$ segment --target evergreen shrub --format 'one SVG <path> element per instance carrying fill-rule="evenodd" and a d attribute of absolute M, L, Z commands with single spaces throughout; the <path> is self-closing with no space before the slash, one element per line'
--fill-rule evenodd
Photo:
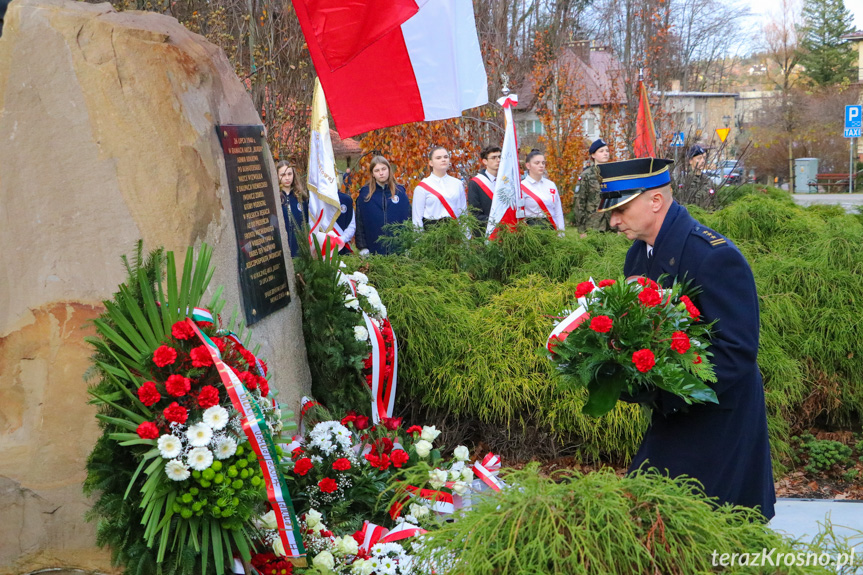
<path fill-rule="evenodd" d="M 629 242 L 622 234 L 567 231 L 562 239 L 551 230 L 523 227 L 493 243 L 463 237 L 466 226 L 452 223 L 418 234 L 404 228 L 397 236 L 408 249 L 404 256 L 372 257 L 363 265 L 388 307 L 400 344 L 398 398 L 402 409 L 421 410 L 429 424 L 447 419 L 446 429 L 458 430 L 445 443 L 483 441 L 503 448 L 521 434 L 520 451 L 507 456 L 560 454 L 559 444 L 565 444 L 581 459 L 627 460 L 637 446 L 647 421 L 635 407 L 621 406 L 599 420 L 580 415 L 583 395 L 560 390 L 556 374 L 540 349 L 551 328 L 553 312 L 560 310 L 580 280 L 619 276 Z M 761 344 L 759 360 L 764 378 L 775 464 L 790 457 L 790 433 L 820 420 L 830 424 L 849 425 L 863 412 L 863 370 L 859 369 L 863 340 L 856 335 L 863 311 L 863 250 L 863 224 L 858 217 L 833 208 L 795 206 L 785 191 L 757 186 L 741 186 L 735 202 L 711 214 L 692 207 L 692 214 L 706 225 L 728 236 L 743 251 L 753 268 L 761 303 Z M 488 433 L 500 429 L 497 439 Z"/>

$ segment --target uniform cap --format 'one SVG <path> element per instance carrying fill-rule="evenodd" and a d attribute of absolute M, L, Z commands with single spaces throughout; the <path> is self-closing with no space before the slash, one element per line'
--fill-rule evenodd
<path fill-rule="evenodd" d="M 703 147 L 701 145 L 695 144 L 688 150 L 687 156 L 690 160 L 695 157 L 706 154 L 707 150 Z"/>
<path fill-rule="evenodd" d="M 670 184 L 670 173 L 669 166 L 673 164 L 672 160 L 657 158 L 640 158 L 636 159 L 607 163 L 598 165 L 600 176 L 600 202 L 597 211 L 604 212 L 623 205 L 627 203 L 646 191 L 662 187 Z"/>
<path fill-rule="evenodd" d="M 596 140 L 590 145 L 589 150 L 589 154 L 591 155 L 598 151 L 600 148 L 608 146 L 601 138 Z"/>

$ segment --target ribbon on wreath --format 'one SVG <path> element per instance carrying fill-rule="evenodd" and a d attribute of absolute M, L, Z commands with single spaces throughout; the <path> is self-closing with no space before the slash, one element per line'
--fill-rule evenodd
<path fill-rule="evenodd" d="M 481 462 L 475 462 L 473 466 L 474 474 L 484 483 L 490 488 L 495 491 L 501 491 L 504 484 L 496 477 L 501 467 L 501 460 L 499 456 L 488 452 Z"/>
<path fill-rule="evenodd" d="M 360 549 L 368 553 L 376 543 L 389 543 L 427 533 L 427 531 L 417 526 L 405 522 L 390 530 L 365 520 L 360 532 L 363 541 L 359 545 Z"/>
<path fill-rule="evenodd" d="M 546 347 L 549 352 L 554 354 L 556 345 L 565 340 L 570 333 L 589 317 L 585 306 L 580 305 L 577 309 L 560 322 L 554 329 L 549 336 L 546 343 Z"/>
<path fill-rule="evenodd" d="M 200 330 L 193 318 L 200 317 L 199 321 L 213 321 L 213 316 L 206 311 L 196 308 L 192 318 L 186 318 L 187 322 L 207 349 L 210 355 L 235 409 L 240 413 L 242 428 L 252 448 L 258 457 L 265 482 L 268 499 L 275 513 L 278 526 L 278 533 L 287 554 L 296 561 L 298 566 L 305 566 L 305 551 L 296 516 L 285 480 L 276 464 L 276 447 L 270 434 L 265 431 L 266 427 L 263 412 L 255 400 L 249 395 L 244 386 L 232 369 L 222 359 L 218 348 L 212 340 Z"/>
<path fill-rule="evenodd" d="M 385 339 L 377 321 L 370 317 L 366 312 L 362 312 L 372 349 L 372 376 L 371 387 L 372 399 L 371 406 L 373 423 L 378 424 L 384 417 L 391 418 L 394 408 L 395 394 L 397 386 L 398 354 L 398 345 L 395 333 L 391 326 L 393 359 L 392 368 L 389 374 L 385 373 L 387 351 Z M 353 297 L 358 297 L 356 283 L 353 279 L 348 281 Z"/>

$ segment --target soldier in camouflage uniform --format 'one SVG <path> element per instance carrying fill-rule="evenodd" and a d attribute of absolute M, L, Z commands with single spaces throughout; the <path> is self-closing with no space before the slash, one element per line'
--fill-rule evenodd
<path fill-rule="evenodd" d="M 582 231 L 589 229 L 600 231 L 610 231 L 608 213 L 597 213 L 596 209 L 599 204 L 600 195 L 600 181 L 598 164 L 609 162 L 610 154 L 608 146 L 601 138 L 591 144 L 589 151 L 591 158 L 591 165 L 584 169 L 579 178 L 579 184 L 576 189 L 570 219 L 572 225 Z"/>
<path fill-rule="evenodd" d="M 704 147 L 696 144 L 691 147 L 687 154 L 689 165 L 689 169 L 684 181 L 684 190 L 679 199 L 681 203 L 693 204 L 703 208 L 708 208 L 712 203 L 714 192 L 714 185 L 709 176 L 704 173 L 704 168 L 706 163 L 707 151 Z"/>

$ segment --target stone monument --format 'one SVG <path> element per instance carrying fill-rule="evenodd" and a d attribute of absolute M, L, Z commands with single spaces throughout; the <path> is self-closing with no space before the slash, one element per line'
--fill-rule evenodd
<path fill-rule="evenodd" d="M 84 522 L 88 504 L 81 491 L 87 457 L 98 434 L 94 408 L 88 405 L 84 375 L 91 351 L 82 339 L 95 332 L 87 323 L 102 312 L 101 302 L 126 278 L 119 256 L 132 252 L 139 237 L 147 250 L 161 245 L 182 255 L 188 245 L 212 244 L 216 274 L 210 287 L 225 286 L 225 314 L 241 307 L 237 268 L 238 256 L 223 154 L 215 126 L 261 124 L 253 103 L 222 51 L 169 17 L 153 13 L 117 12 L 109 5 L 58 0 L 15 0 L 9 5 L 0 42 L 0 288 L 0 573 L 25 573 L 48 568 L 112 573 L 109 554 L 95 547 L 94 525 Z M 310 386 L 298 298 L 294 295 L 293 265 L 286 259 L 292 302 L 254 325 L 255 341 L 261 344 L 260 355 L 268 360 L 282 403 L 297 411 L 299 398 Z M 279 225 L 285 246 L 284 224 L 279 213 Z"/>

